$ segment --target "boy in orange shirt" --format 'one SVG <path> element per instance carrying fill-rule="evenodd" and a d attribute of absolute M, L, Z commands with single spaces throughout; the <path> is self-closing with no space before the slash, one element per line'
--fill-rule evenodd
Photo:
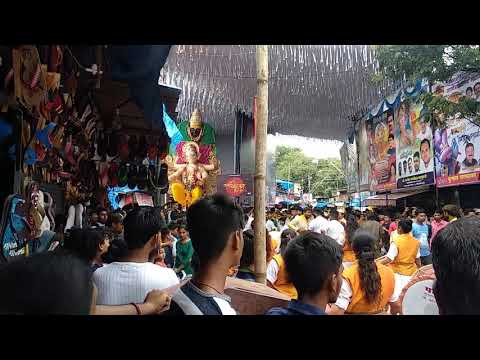
<path fill-rule="evenodd" d="M 395 296 L 399 296 L 404 286 L 406 286 L 415 272 L 421 267 L 420 258 L 420 242 L 411 235 L 412 227 L 412 221 L 409 219 L 403 219 L 399 221 L 397 231 L 399 235 L 392 239 L 389 250 L 382 262 L 385 265 L 389 263 L 395 274 Z"/>

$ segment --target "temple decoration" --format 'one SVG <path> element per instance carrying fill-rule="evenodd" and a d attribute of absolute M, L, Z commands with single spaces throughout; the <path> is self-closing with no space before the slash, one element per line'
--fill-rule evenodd
<path fill-rule="evenodd" d="M 203 196 L 211 194 L 216 191 L 216 179 L 220 172 L 219 160 L 216 157 L 215 134 L 213 128 L 209 125 L 203 122 L 200 111 L 196 109 L 193 113 L 189 121 L 184 121 L 177 125 L 174 120 L 170 118 L 164 105 L 164 111 L 163 120 L 171 141 L 169 155 L 164 159 L 169 168 L 169 180 L 171 184 L 170 190 L 176 202 L 180 203 L 182 206 L 187 207 Z"/>

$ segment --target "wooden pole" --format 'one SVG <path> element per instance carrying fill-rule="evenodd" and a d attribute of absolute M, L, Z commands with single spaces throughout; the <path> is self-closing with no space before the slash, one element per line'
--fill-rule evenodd
<path fill-rule="evenodd" d="M 254 221 L 255 251 L 254 256 L 256 281 L 266 285 L 266 227 L 265 223 L 266 185 L 266 149 L 268 114 L 268 45 L 256 45 L 256 51 L 257 79 L 257 93 L 256 110 L 257 118 L 255 122 L 255 164 L 254 187 Z"/>

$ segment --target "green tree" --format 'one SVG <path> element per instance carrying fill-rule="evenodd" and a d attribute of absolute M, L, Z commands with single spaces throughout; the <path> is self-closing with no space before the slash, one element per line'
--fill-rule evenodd
<path fill-rule="evenodd" d="M 376 55 L 379 65 L 379 71 L 373 77 L 374 82 L 379 82 L 387 80 L 397 83 L 399 82 L 406 86 L 412 85 L 418 79 L 426 78 L 432 83 L 445 81 L 458 71 L 480 72 L 480 47 L 476 45 L 381 45 L 375 47 Z M 429 115 L 440 113 L 450 116 L 457 114 L 469 119 L 480 125 L 480 103 L 463 96 L 458 103 L 453 103 L 442 97 L 428 93 L 422 95 L 421 99 L 429 110 Z"/>
<path fill-rule="evenodd" d="M 324 159 L 316 160 L 305 155 L 301 149 L 287 146 L 277 146 L 275 154 L 276 175 L 278 179 L 289 180 L 301 184 L 306 193 L 309 189 L 309 179 L 310 181 L 310 191 L 316 196 L 329 197 L 334 196 L 337 190 L 346 187 L 346 180 L 341 167 L 341 163 L 339 159 Z"/>

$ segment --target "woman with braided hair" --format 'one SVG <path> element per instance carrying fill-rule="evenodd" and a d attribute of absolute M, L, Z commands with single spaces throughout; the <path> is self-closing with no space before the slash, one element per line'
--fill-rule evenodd
<path fill-rule="evenodd" d="M 345 226 L 345 242 L 343 246 L 343 263 L 344 269 L 346 269 L 353 265 L 356 260 L 355 253 L 352 247 L 352 242 L 353 236 L 359 227 L 359 226 L 354 216 L 349 217 Z"/>
<path fill-rule="evenodd" d="M 352 241 L 352 247 L 357 260 L 352 266 L 344 270 L 342 275 L 344 280 L 341 289 L 340 294 L 335 304 L 331 306 L 327 312 L 331 314 L 367 314 L 371 315 L 385 313 L 388 304 L 392 304 L 397 300 L 394 296 L 395 282 L 395 277 L 393 272 L 390 268 L 375 261 L 375 247 L 376 239 L 369 233 L 360 229 L 355 232 Z"/>

